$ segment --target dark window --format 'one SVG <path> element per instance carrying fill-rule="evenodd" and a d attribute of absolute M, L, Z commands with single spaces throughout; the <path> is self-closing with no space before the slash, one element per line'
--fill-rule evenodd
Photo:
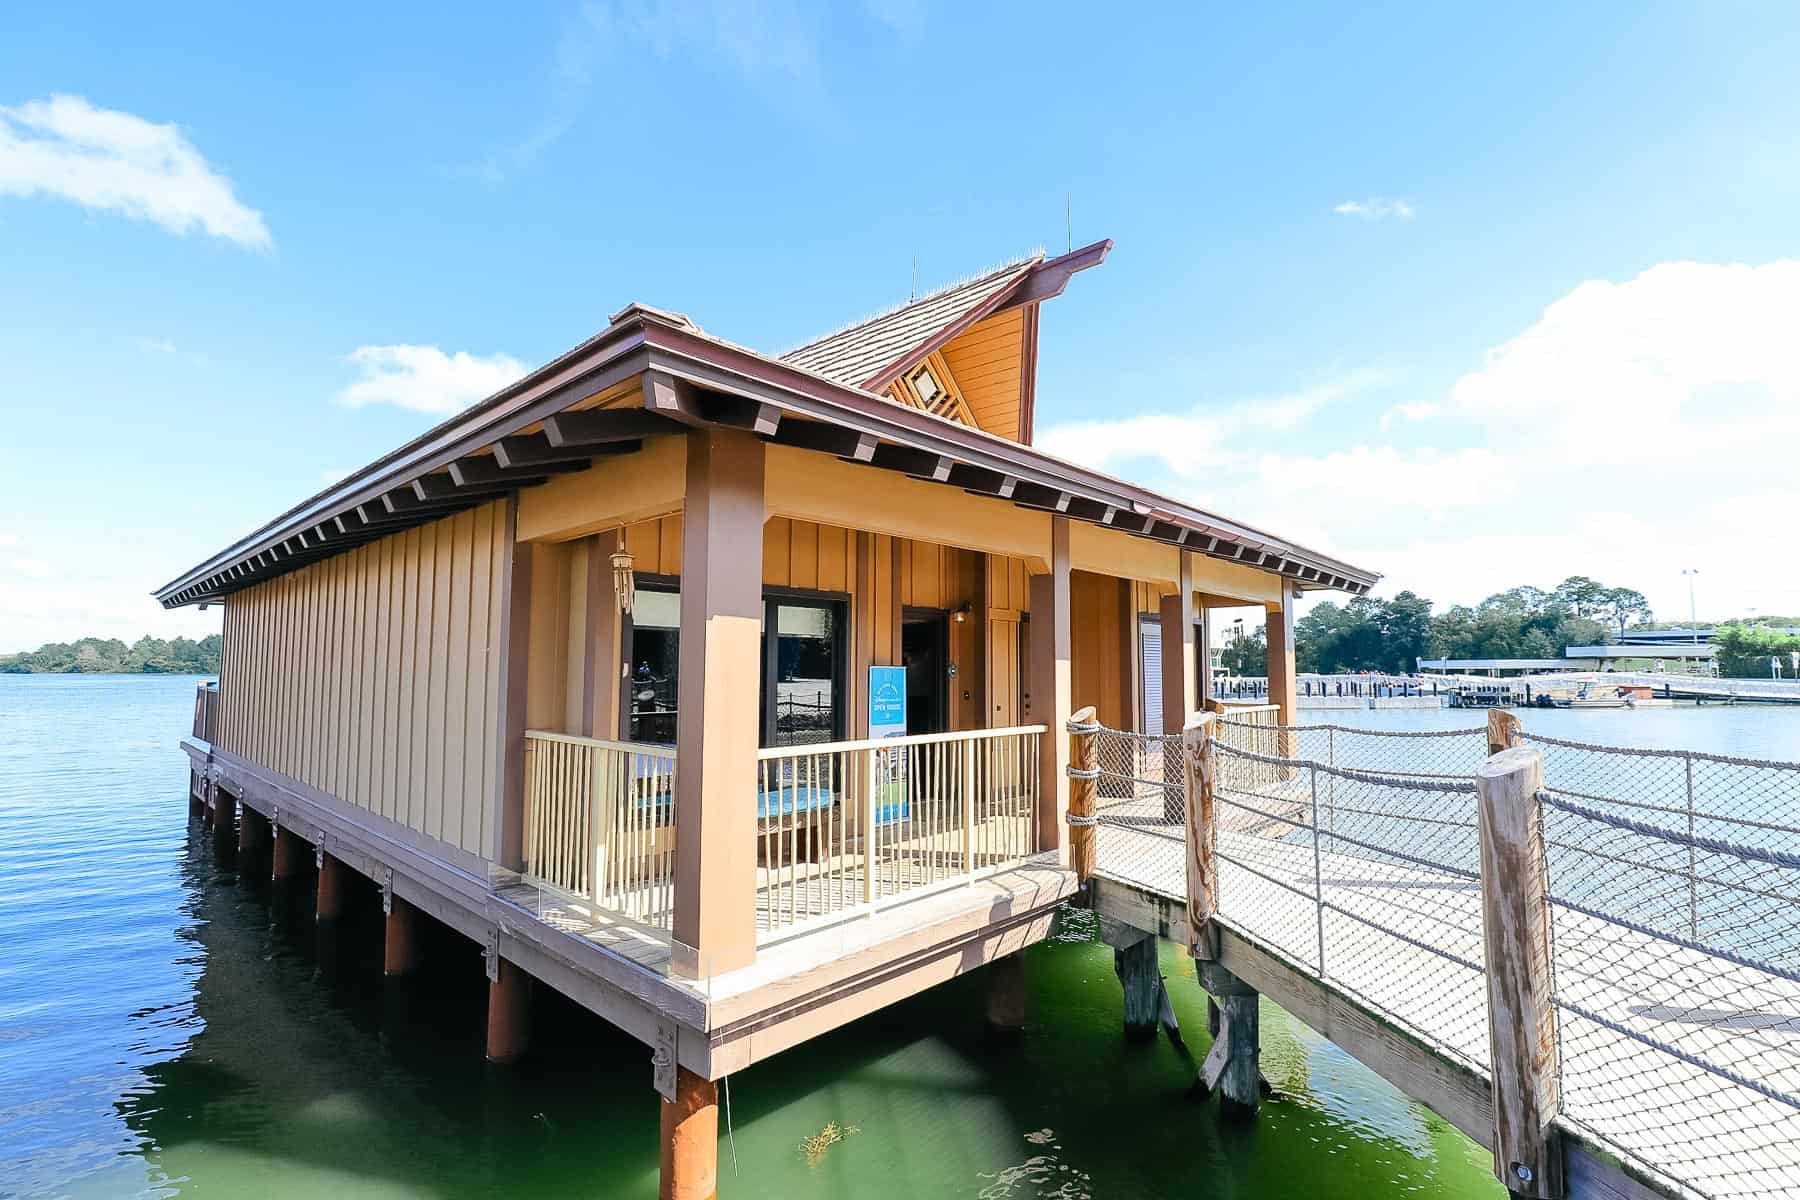
<path fill-rule="evenodd" d="M 645 583 L 640 579 L 632 611 L 625 625 L 623 641 L 624 660 L 628 667 L 624 682 L 625 738 L 630 741 L 660 744 L 675 744 L 679 672 L 680 596 L 677 588 L 666 585 Z"/>
<path fill-rule="evenodd" d="M 763 631 L 764 674 L 762 687 L 763 745 L 788 746 L 822 743 L 843 738 L 846 716 L 843 703 L 847 680 L 845 606 L 842 600 L 783 594 L 766 598 Z"/>

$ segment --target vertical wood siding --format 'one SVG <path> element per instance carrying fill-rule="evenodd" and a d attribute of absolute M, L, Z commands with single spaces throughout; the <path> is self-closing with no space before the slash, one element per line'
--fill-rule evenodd
<path fill-rule="evenodd" d="M 947 344 L 941 354 L 978 425 L 986 431 L 1015 441 L 1020 439 L 1020 409 L 1023 356 L 1024 307 L 1018 307 L 980 322 Z"/>
<path fill-rule="evenodd" d="M 396 534 L 234 594 L 224 603 L 227 652 L 221 679 L 222 748 L 467 852 L 491 859 L 495 855 L 500 657 L 504 649 L 500 594 L 509 558 L 504 500 Z"/>

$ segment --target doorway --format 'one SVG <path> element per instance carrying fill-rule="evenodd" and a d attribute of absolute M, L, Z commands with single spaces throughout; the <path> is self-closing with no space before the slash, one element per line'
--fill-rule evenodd
<path fill-rule="evenodd" d="M 948 649 L 948 616 L 942 609 L 907 608 L 902 612 L 902 662 L 906 675 L 908 734 L 947 732 L 949 693 L 947 675 Z"/>

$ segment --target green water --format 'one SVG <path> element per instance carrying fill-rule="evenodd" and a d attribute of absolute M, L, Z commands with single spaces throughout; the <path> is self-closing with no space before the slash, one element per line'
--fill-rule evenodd
<path fill-rule="evenodd" d="M 310 898 L 239 878 L 185 822 L 185 761 L 174 746 L 191 714 L 192 681 L 149 678 L 0 677 L 0 1196 L 411 1197 L 495 1196 L 654 1197 L 658 1116 L 647 1049 L 539 988 L 533 1055 L 511 1069 L 481 1061 L 485 983 L 479 949 L 442 929 L 426 940 L 427 968 L 401 986 L 381 979 L 379 897 L 367 886 L 339 931 L 323 936 L 309 917 Z M 1251 1125 L 1226 1126 L 1189 1092 L 1196 1061 L 1164 1041 L 1130 1045 L 1120 1037 L 1120 987 L 1084 912 L 1027 955 L 1032 1017 L 1021 1040 L 997 1044 L 983 1029 L 981 978 L 964 977 L 736 1075 L 727 1084 L 731 1133 L 720 1140 L 721 1194 L 728 1197 L 1274 1197 L 1501 1197 L 1483 1150 L 1268 1004 L 1262 1013 L 1265 1072 L 1279 1092 Z M 1206 1052 L 1204 1001 L 1189 964 L 1165 945 L 1163 965 L 1192 1055 Z M 799 1144 L 832 1122 L 857 1130 L 809 1163 Z"/>

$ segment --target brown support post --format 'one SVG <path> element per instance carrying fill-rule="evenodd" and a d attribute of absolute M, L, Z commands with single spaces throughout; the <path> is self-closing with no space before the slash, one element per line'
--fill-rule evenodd
<path fill-rule="evenodd" d="M 234 822 L 237 805 L 236 798 L 229 793 L 222 790 L 216 790 L 213 829 L 215 850 L 222 858 L 230 853 L 235 843 L 236 829 Z"/>
<path fill-rule="evenodd" d="M 661 1098 L 661 1146 L 659 1200 L 712 1200 L 717 1193 L 717 1145 L 718 1111 L 716 1084 L 677 1066 L 674 1099 Z"/>
<path fill-rule="evenodd" d="M 1476 776 L 1494 1121 L 1495 1173 L 1515 1196 L 1554 1200 L 1563 1190 L 1562 1156 L 1552 1123 L 1560 1105 L 1557 1026 L 1552 983 L 1552 947 L 1541 808 L 1538 796 L 1543 784 L 1542 758 L 1536 750 L 1522 747 L 1501 752 L 1483 764 Z"/>
<path fill-rule="evenodd" d="M 1197 701 L 1195 707 L 1197 711 L 1209 711 L 1214 701 L 1211 648 L 1212 638 L 1212 624 L 1209 610 L 1201 606 L 1198 611 L 1198 644 L 1196 653 L 1197 667 Z"/>
<path fill-rule="evenodd" d="M 511 1063 L 523 1055 L 529 1043 L 530 1027 L 530 977 L 516 965 L 501 957 L 491 946 L 488 951 L 489 990 L 487 1020 L 486 1059 L 497 1064 Z"/>
<path fill-rule="evenodd" d="M 265 838 L 266 818 L 247 806 L 243 806 L 239 814 L 237 848 L 239 855 L 247 857 L 259 850 Z"/>
<path fill-rule="evenodd" d="M 406 975 L 416 967 L 418 959 L 416 912 L 413 906 L 389 890 L 385 898 L 384 943 L 384 976 L 395 977 Z"/>
<path fill-rule="evenodd" d="M 747 432 L 707 428 L 688 432 L 683 541 L 677 739 L 674 910 L 675 970 L 701 978 L 750 964 L 755 959 L 756 817 L 756 755 L 760 742 L 758 693 L 760 684 L 765 453 L 763 442 Z"/>
<path fill-rule="evenodd" d="M 274 822 L 272 831 L 271 880 L 277 882 L 285 880 L 293 874 L 299 853 L 299 842 L 297 836 L 289 830 Z"/>
<path fill-rule="evenodd" d="M 1283 580 L 1281 603 L 1266 607 L 1265 636 L 1269 703 L 1279 706 L 1278 721 L 1283 726 L 1297 724 L 1297 686 L 1294 647 L 1294 589 Z M 1293 757 L 1295 749 L 1294 734 L 1284 730 L 1278 737 L 1277 754 L 1282 757 Z"/>
<path fill-rule="evenodd" d="M 1023 1031 L 1028 1009 L 1028 991 L 1022 954 L 1016 951 L 989 963 L 986 969 L 986 1020 L 991 1031 L 1005 1035 L 1017 1035 Z"/>
<path fill-rule="evenodd" d="M 1048 555 L 1049 573 L 1030 577 L 1032 707 L 1035 719 L 1049 727 L 1040 755 L 1040 799 L 1036 823 L 1037 848 L 1041 851 L 1059 850 L 1061 862 L 1068 865 L 1068 841 L 1063 830 L 1069 802 L 1068 743 L 1055 732 L 1065 727 L 1072 710 L 1070 557 L 1068 518 L 1056 515 L 1052 519 L 1052 536 Z"/>
<path fill-rule="evenodd" d="M 1069 746 L 1069 804 L 1068 811 L 1070 862 L 1079 882 L 1085 885 L 1093 875 L 1095 862 L 1095 819 L 1098 764 L 1098 727 L 1096 709 L 1087 705 L 1072 715 L 1067 725 Z"/>
<path fill-rule="evenodd" d="M 334 920 L 342 914 L 345 897 L 347 869 L 341 861 L 329 854 L 322 847 L 316 850 L 317 886 L 316 919 L 321 922 Z"/>
<path fill-rule="evenodd" d="M 1216 714 L 1204 713 L 1191 716 L 1183 732 L 1185 775 L 1184 779 L 1187 913 L 1189 934 L 1188 949 L 1193 958 L 1208 961 L 1218 958 L 1217 940 L 1210 921 L 1218 905 L 1218 882 L 1216 866 L 1216 827 L 1214 797 L 1214 759 L 1211 741 Z"/>
<path fill-rule="evenodd" d="M 1124 1032 L 1127 1040 L 1138 1041 L 1153 1038 L 1159 1025 L 1166 1030 L 1172 1042 L 1181 1046 L 1182 1036 L 1160 970 L 1157 935 L 1101 916 L 1100 921 L 1102 938 L 1114 951 L 1114 969 L 1122 985 L 1124 1005 Z"/>
<path fill-rule="evenodd" d="M 1497 708 L 1488 710 L 1487 725 L 1488 751 L 1491 756 L 1512 748 L 1515 744 L 1522 725 L 1518 718 L 1510 712 Z"/>

